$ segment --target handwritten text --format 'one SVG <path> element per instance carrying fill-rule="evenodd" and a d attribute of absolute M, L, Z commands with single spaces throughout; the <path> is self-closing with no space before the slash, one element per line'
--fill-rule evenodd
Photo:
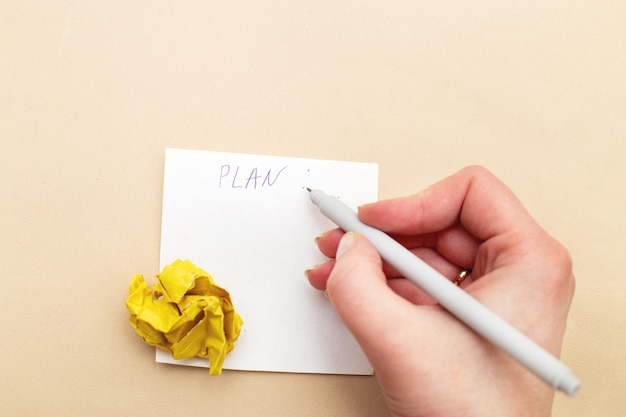
<path fill-rule="evenodd" d="M 286 166 L 274 171 L 270 168 L 266 170 L 255 167 L 251 168 L 240 168 L 240 166 L 233 166 L 225 164 L 220 167 L 219 188 L 248 189 L 256 189 L 274 186 L 283 172 L 287 167 Z"/>

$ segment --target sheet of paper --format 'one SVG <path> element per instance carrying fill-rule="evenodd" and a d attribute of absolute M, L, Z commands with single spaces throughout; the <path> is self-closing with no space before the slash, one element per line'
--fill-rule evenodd
<path fill-rule="evenodd" d="M 373 370 L 358 345 L 339 319 L 324 295 L 310 286 L 304 275 L 306 269 L 325 260 L 314 243 L 314 238 L 323 232 L 336 226 L 322 216 L 309 199 L 306 187 L 321 189 L 340 198 L 352 207 L 377 200 L 378 166 L 372 163 L 344 162 L 258 155 L 166 149 L 162 221 L 161 268 L 177 259 L 188 259 L 211 274 L 216 282 L 230 292 L 234 306 L 244 322 L 236 348 L 225 358 L 224 369 L 306 373 L 371 374 Z M 176 361 L 166 352 L 157 349 L 157 361 L 195 366 L 208 366 L 208 361 L 198 358 Z"/>

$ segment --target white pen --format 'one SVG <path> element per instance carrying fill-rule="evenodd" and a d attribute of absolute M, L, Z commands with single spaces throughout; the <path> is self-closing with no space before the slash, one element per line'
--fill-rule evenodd
<path fill-rule="evenodd" d="M 385 233 L 361 222 L 356 212 L 339 200 L 320 191 L 308 189 L 311 201 L 318 206 L 321 213 L 345 231 L 357 232 L 365 236 L 377 250 L 383 259 L 395 268 L 404 276 L 428 294 L 447 310 L 484 338 L 511 356 L 555 389 L 564 391 L 569 396 L 575 395 L 580 387 L 580 382 L 562 362 L 492 312 L 475 299 L 454 284 Z"/>

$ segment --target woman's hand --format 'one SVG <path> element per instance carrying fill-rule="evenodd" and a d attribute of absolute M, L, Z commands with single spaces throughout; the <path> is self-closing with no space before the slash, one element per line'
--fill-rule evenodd
<path fill-rule="evenodd" d="M 332 260 L 306 271 L 312 287 L 325 291 L 342 320 L 354 335 L 372 364 L 391 411 L 395 416 L 549 416 L 554 393 L 552 389 L 515 361 L 470 330 L 392 268 L 382 262 L 377 252 L 363 236 L 334 229 L 317 238 L 318 248 Z M 479 167 L 469 167 L 413 196 L 378 202 L 360 207 L 359 218 L 365 223 L 387 232 L 452 281 L 463 271 L 471 269 L 471 273 L 460 286 L 498 315 L 556 356 L 560 354 L 567 315 L 575 287 L 570 256 L 566 249 L 551 237 L 533 220 L 510 190 L 488 171 Z"/>

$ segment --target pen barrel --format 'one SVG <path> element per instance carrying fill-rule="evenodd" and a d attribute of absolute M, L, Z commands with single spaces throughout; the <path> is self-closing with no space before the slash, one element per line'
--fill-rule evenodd
<path fill-rule="evenodd" d="M 580 384 L 567 367 L 555 357 L 488 309 L 479 302 L 439 273 L 396 241 L 383 232 L 361 222 L 356 212 L 339 200 L 314 189 L 310 196 L 312 202 L 316 204 L 324 215 L 345 231 L 357 232 L 365 236 L 376 249 L 382 258 L 404 276 L 433 298 L 443 307 L 484 338 L 514 358 L 552 387 L 565 391 L 569 395 L 573 395 L 578 391 Z"/>

